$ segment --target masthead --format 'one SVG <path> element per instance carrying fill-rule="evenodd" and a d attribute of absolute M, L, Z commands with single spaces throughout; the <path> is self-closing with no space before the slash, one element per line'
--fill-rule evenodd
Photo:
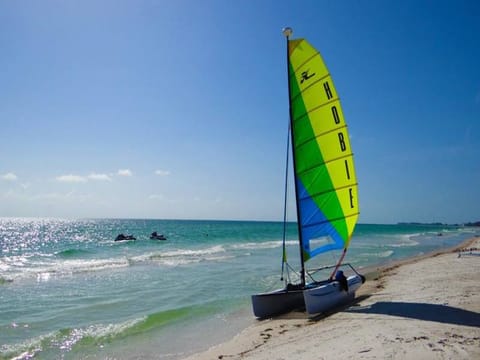
<path fill-rule="evenodd" d="M 286 27 L 282 29 L 282 32 L 287 38 L 291 36 L 293 32 L 292 28 L 288 27 Z"/>

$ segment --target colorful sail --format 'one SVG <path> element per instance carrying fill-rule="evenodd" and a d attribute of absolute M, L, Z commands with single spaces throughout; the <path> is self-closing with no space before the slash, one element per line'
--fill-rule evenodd
<path fill-rule="evenodd" d="M 338 96 L 330 74 L 319 52 L 304 39 L 288 40 L 290 97 L 294 167 L 296 178 L 298 218 L 304 261 L 329 250 L 347 248 L 359 215 L 356 174 L 354 170 L 353 157 L 346 125 Z"/>

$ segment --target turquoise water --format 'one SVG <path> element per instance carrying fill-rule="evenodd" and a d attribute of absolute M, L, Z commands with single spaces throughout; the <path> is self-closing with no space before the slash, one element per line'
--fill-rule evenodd
<path fill-rule="evenodd" d="M 0 219 L 0 358 L 37 359 L 177 359 L 226 339 L 242 327 L 255 321 L 250 310 L 250 294 L 283 286 L 280 280 L 282 223 L 269 222 L 143 220 L 92 220 L 14 219 Z M 357 226 L 346 260 L 358 268 L 381 264 L 451 246 L 478 234 L 477 229 L 431 225 L 361 225 Z M 292 266 L 298 265 L 295 224 L 289 224 L 287 240 L 288 255 Z M 138 240 L 129 242 L 113 242 L 118 233 L 134 234 Z M 149 240 L 149 234 L 154 231 L 164 234 L 168 241 Z M 333 263 L 336 258 L 330 254 L 314 260 Z"/>

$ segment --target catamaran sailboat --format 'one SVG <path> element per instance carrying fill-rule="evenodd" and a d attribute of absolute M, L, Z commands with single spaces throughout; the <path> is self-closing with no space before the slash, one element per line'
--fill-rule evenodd
<path fill-rule="evenodd" d="M 342 264 L 349 245 L 359 214 L 356 177 L 354 169 L 353 156 L 339 98 L 328 70 L 319 52 L 304 39 L 290 39 L 292 32 L 291 28 L 285 28 L 283 32 L 287 40 L 288 86 L 290 109 L 289 131 L 292 150 L 301 267 L 299 275 L 300 282 L 295 284 L 287 282 L 284 288 L 251 296 L 255 317 L 266 318 L 303 307 L 310 316 L 328 311 L 347 300 L 352 299 L 356 291 L 366 279 L 349 264 Z M 342 252 L 336 264 L 315 269 L 307 269 L 305 263 L 316 256 L 334 250 Z M 316 276 L 326 271 L 328 275 L 322 280 L 315 280 Z M 283 262 L 288 266 L 284 240 Z"/>

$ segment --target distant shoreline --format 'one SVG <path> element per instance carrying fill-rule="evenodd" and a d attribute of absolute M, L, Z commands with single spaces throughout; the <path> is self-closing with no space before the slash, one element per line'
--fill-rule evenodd
<path fill-rule="evenodd" d="M 433 251 L 428 253 L 414 256 L 404 259 L 391 261 L 388 264 L 376 266 L 371 266 L 363 268 L 362 270 L 367 279 L 367 281 L 364 286 L 360 287 L 357 295 L 364 292 L 366 287 L 365 285 L 369 286 L 368 285 L 369 280 L 373 280 L 375 281 L 381 279 L 381 277 L 388 275 L 388 273 L 397 268 L 405 265 L 414 263 L 430 258 L 445 254 L 455 253 L 464 248 L 471 247 L 480 237 L 476 236 L 477 237 L 470 238 L 463 241 L 460 244 L 450 247 Z"/>

